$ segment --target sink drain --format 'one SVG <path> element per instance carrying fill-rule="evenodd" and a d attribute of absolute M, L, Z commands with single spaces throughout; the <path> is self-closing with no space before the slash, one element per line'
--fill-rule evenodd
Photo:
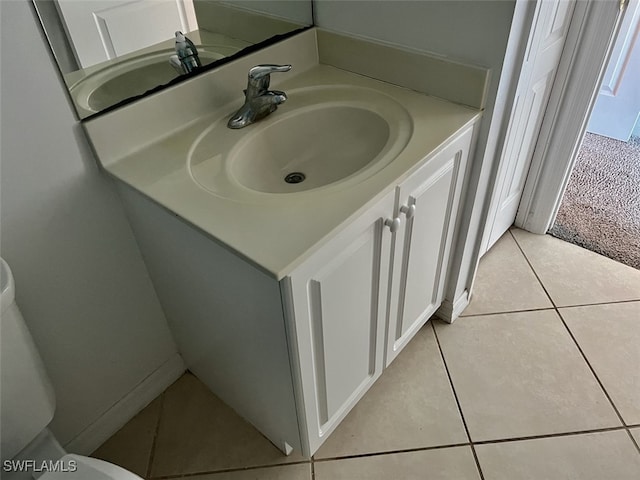
<path fill-rule="evenodd" d="M 285 176 L 284 181 L 290 184 L 295 184 L 300 183 L 304 181 L 306 177 L 303 173 L 299 172 L 292 172 Z"/>

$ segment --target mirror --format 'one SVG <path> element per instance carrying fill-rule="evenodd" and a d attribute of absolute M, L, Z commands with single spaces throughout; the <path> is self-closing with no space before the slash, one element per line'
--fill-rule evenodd
<path fill-rule="evenodd" d="M 127 100 L 175 83 L 207 70 L 238 56 L 253 51 L 261 45 L 309 26 L 313 24 L 311 0 L 32 0 L 80 119 L 86 118 Z M 201 66 L 186 74 L 175 54 L 176 31 L 182 31 L 196 47 Z"/>

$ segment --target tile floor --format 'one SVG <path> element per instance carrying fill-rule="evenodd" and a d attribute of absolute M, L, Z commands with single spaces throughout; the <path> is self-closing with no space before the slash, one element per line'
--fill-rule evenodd
<path fill-rule="evenodd" d="M 640 480 L 640 272 L 549 236 L 536 236 L 520 230 L 509 231 L 481 261 L 472 303 L 453 325 L 431 320 L 417 335 L 311 460 L 296 454 L 286 457 L 205 388 L 193 375 L 185 374 L 94 453 L 96 457 L 112 461 L 148 479 L 186 477 L 192 480 L 384 480 L 388 479 L 485 480 Z"/>

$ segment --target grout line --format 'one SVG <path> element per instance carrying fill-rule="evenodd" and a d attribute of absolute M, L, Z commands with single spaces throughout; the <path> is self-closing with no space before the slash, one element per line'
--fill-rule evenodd
<path fill-rule="evenodd" d="M 156 477 L 152 477 L 148 480 L 171 480 L 185 478 L 192 478 L 197 480 L 197 477 L 203 476 L 207 476 L 215 474 L 257 470 L 260 469 L 266 469 L 287 466 L 309 464 L 310 460 L 307 460 L 294 462 L 263 465 L 259 465 L 243 467 L 235 467 L 208 471 L 204 471 L 188 473 L 182 473 L 158 476 Z"/>
<path fill-rule="evenodd" d="M 529 309 L 515 310 L 499 311 L 473 314 L 461 315 L 460 314 L 459 318 L 466 318 L 486 316 L 519 313 L 534 312 L 548 310 L 554 310 L 554 307 L 550 306 L 548 307 L 533 308 Z"/>
<path fill-rule="evenodd" d="M 627 432 L 631 439 L 634 445 L 640 454 L 640 441 L 639 443 L 631 432 L 630 428 L 627 428 Z"/>
<path fill-rule="evenodd" d="M 591 372 L 607 398 L 612 406 L 621 423 L 627 428 L 627 425 L 619 411 L 593 367 L 582 349 L 579 344 L 573 333 L 568 326 L 560 311 L 556 309 L 557 313 L 561 320 L 564 326 L 583 358 Z"/>
<path fill-rule="evenodd" d="M 315 480 L 315 460 L 313 456 L 312 455 L 310 464 L 311 468 L 311 480 Z"/>
<path fill-rule="evenodd" d="M 531 269 L 531 270 L 553 306 L 556 310 L 558 308 L 556 304 L 536 271 L 523 249 L 518 242 L 515 236 L 509 228 L 508 233 L 510 234 L 516 245 L 522 254 L 525 260 Z"/>
<path fill-rule="evenodd" d="M 516 243 L 537 279 L 553 305 L 555 311 L 575 345 L 607 399 L 612 407 L 623 427 L 630 434 L 628 427 L 619 411 L 605 387 L 587 357 L 574 335 L 568 326 L 560 311 L 560 308 L 573 308 L 571 307 L 558 307 L 547 290 L 535 269 L 524 251 L 513 234 L 511 230 L 508 231 Z M 625 301 L 623 302 L 607 302 L 598 304 L 586 305 L 582 305 L 583 307 L 613 303 L 627 303 L 630 301 Z M 632 302 L 637 300 L 631 300 Z"/>
<path fill-rule="evenodd" d="M 585 307 L 598 305 L 602 305 L 626 303 L 640 302 L 640 297 L 632 299 L 610 301 L 606 302 L 599 302 L 583 304 L 560 306 L 556 305 L 544 284 L 532 264 L 524 250 L 513 233 L 511 229 L 507 231 L 512 237 L 523 256 L 551 302 L 554 308 L 564 308 Z M 562 241 L 566 243 L 570 243 L 563 240 Z M 507 314 L 511 312 L 503 312 Z"/>
<path fill-rule="evenodd" d="M 459 447 L 470 446 L 475 453 L 475 445 L 487 445 L 540 439 L 564 437 L 597 433 L 602 433 L 618 431 L 627 431 L 630 436 L 629 428 L 624 426 L 613 427 L 567 432 L 519 437 L 478 441 L 466 443 L 460 443 L 398 450 L 351 455 L 318 459 L 311 459 L 307 461 L 293 462 L 281 464 L 251 466 L 219 470 L 161 476 L 153 477 L 153 480 L 171 480 L 183 478 L 191 478 L 195 480 L 200 476 L 222 473 L 226 473 L 280 467 L 284 466 L 305 464 L 309 463 L 312 467 L 312 478 L 315 478 L 314 462 L 319 462 L 338 461 L 343 460 L 399 454 Z M 640 426 L 635 424 L 628 427 L 635 428 Z M 481 477 L 482 475 L 479 465 L 477 464 Z M 635 439 L 632 437 L 635 445 Z"/>
<path fill-rule="evenodd" d="M 605 302 L 601 302 L 585 304 L 569 305 L 563 306 L 559 306 L 556 308 L 575 308 L 595 306 L 610 305 L 632 303 L 636 303 L 640 302 L 640 299 L 632 299 L 628 300 L 622 300 Z"/>
<path fill-rule="evenodd" d="M 614 427 L 608 427 L 596 429 L 592 429 L 577 431 L 548 434 L 535 435 L 529 436 L 487 440 L 477 441 L 473 443 L 476 445 L 487 445 L 504 443 L 522 441 L 562 437 L 573 436 L 597 433 L 602 433 L 618 431 L 628 431 L 627 426 L 618 426 Z"/>
<path fill-rule="evenodd" d="M 156 450 L 157 441 L 159 434 L 160 424 L 163 412 L 165 392 L 162 392 L 159 397 L 160 404 L 156 422 L 155 430 L 153 438 L 147 466 L 145 478 L 151 478 L 151 473 Z"/>
<path fill-rule="evenodd" d="M 474 444 L 470 436 L 469 430 L 465 419 L 457 393 L 455 389 L 449 369 L 437 334 L 435 324 L 434 322 L 430 322 L 445 370 L 461 417 L 462 421 L 476 465 L 481 480 L 484 480 L 484 476 L 477 455 Z"/>
<path fill-rule="evenodd" d="M 531 312 L 559 309 L 577 308 L 581 308 L 595 306 L 611 305 L 632 303 L 636 303 L 640 302 L 640 299 L 636 300 L 624 300 L 605 302 L 601 302 L 586 304 L 581 304 L 561 306 L 556 307 L 552 306 L 526 309 L 497 311 L 481 313 L 476 313 L 461 315 L 458 318 L 464 318 L 486 316 L 518 313 Z"/>
<path fill-rule="evenodd" d="M 323 462 L 345 460 L 370 457 L 389 455 L 407 453 L 411 453 L 425 451 L 444 449 L 448 448 L 461 447 L 471 445 L 468 443 L 454 443 L 456 444 L 436 445 L 438 446 L 420 447 L 385 451 L 366 453 L 324 458 L 315 460 L 315 462 Z"/>

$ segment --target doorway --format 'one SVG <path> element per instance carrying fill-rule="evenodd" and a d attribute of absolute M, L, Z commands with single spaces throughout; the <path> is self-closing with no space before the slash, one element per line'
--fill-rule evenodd
<path fill-rule="evenodd" d="M 629 6 L 618 35 L 581 145 L 554 223 L 549 233 L 557 237 L 636 268 L 640 268 L 640 1 L 633 0 Z"/>

